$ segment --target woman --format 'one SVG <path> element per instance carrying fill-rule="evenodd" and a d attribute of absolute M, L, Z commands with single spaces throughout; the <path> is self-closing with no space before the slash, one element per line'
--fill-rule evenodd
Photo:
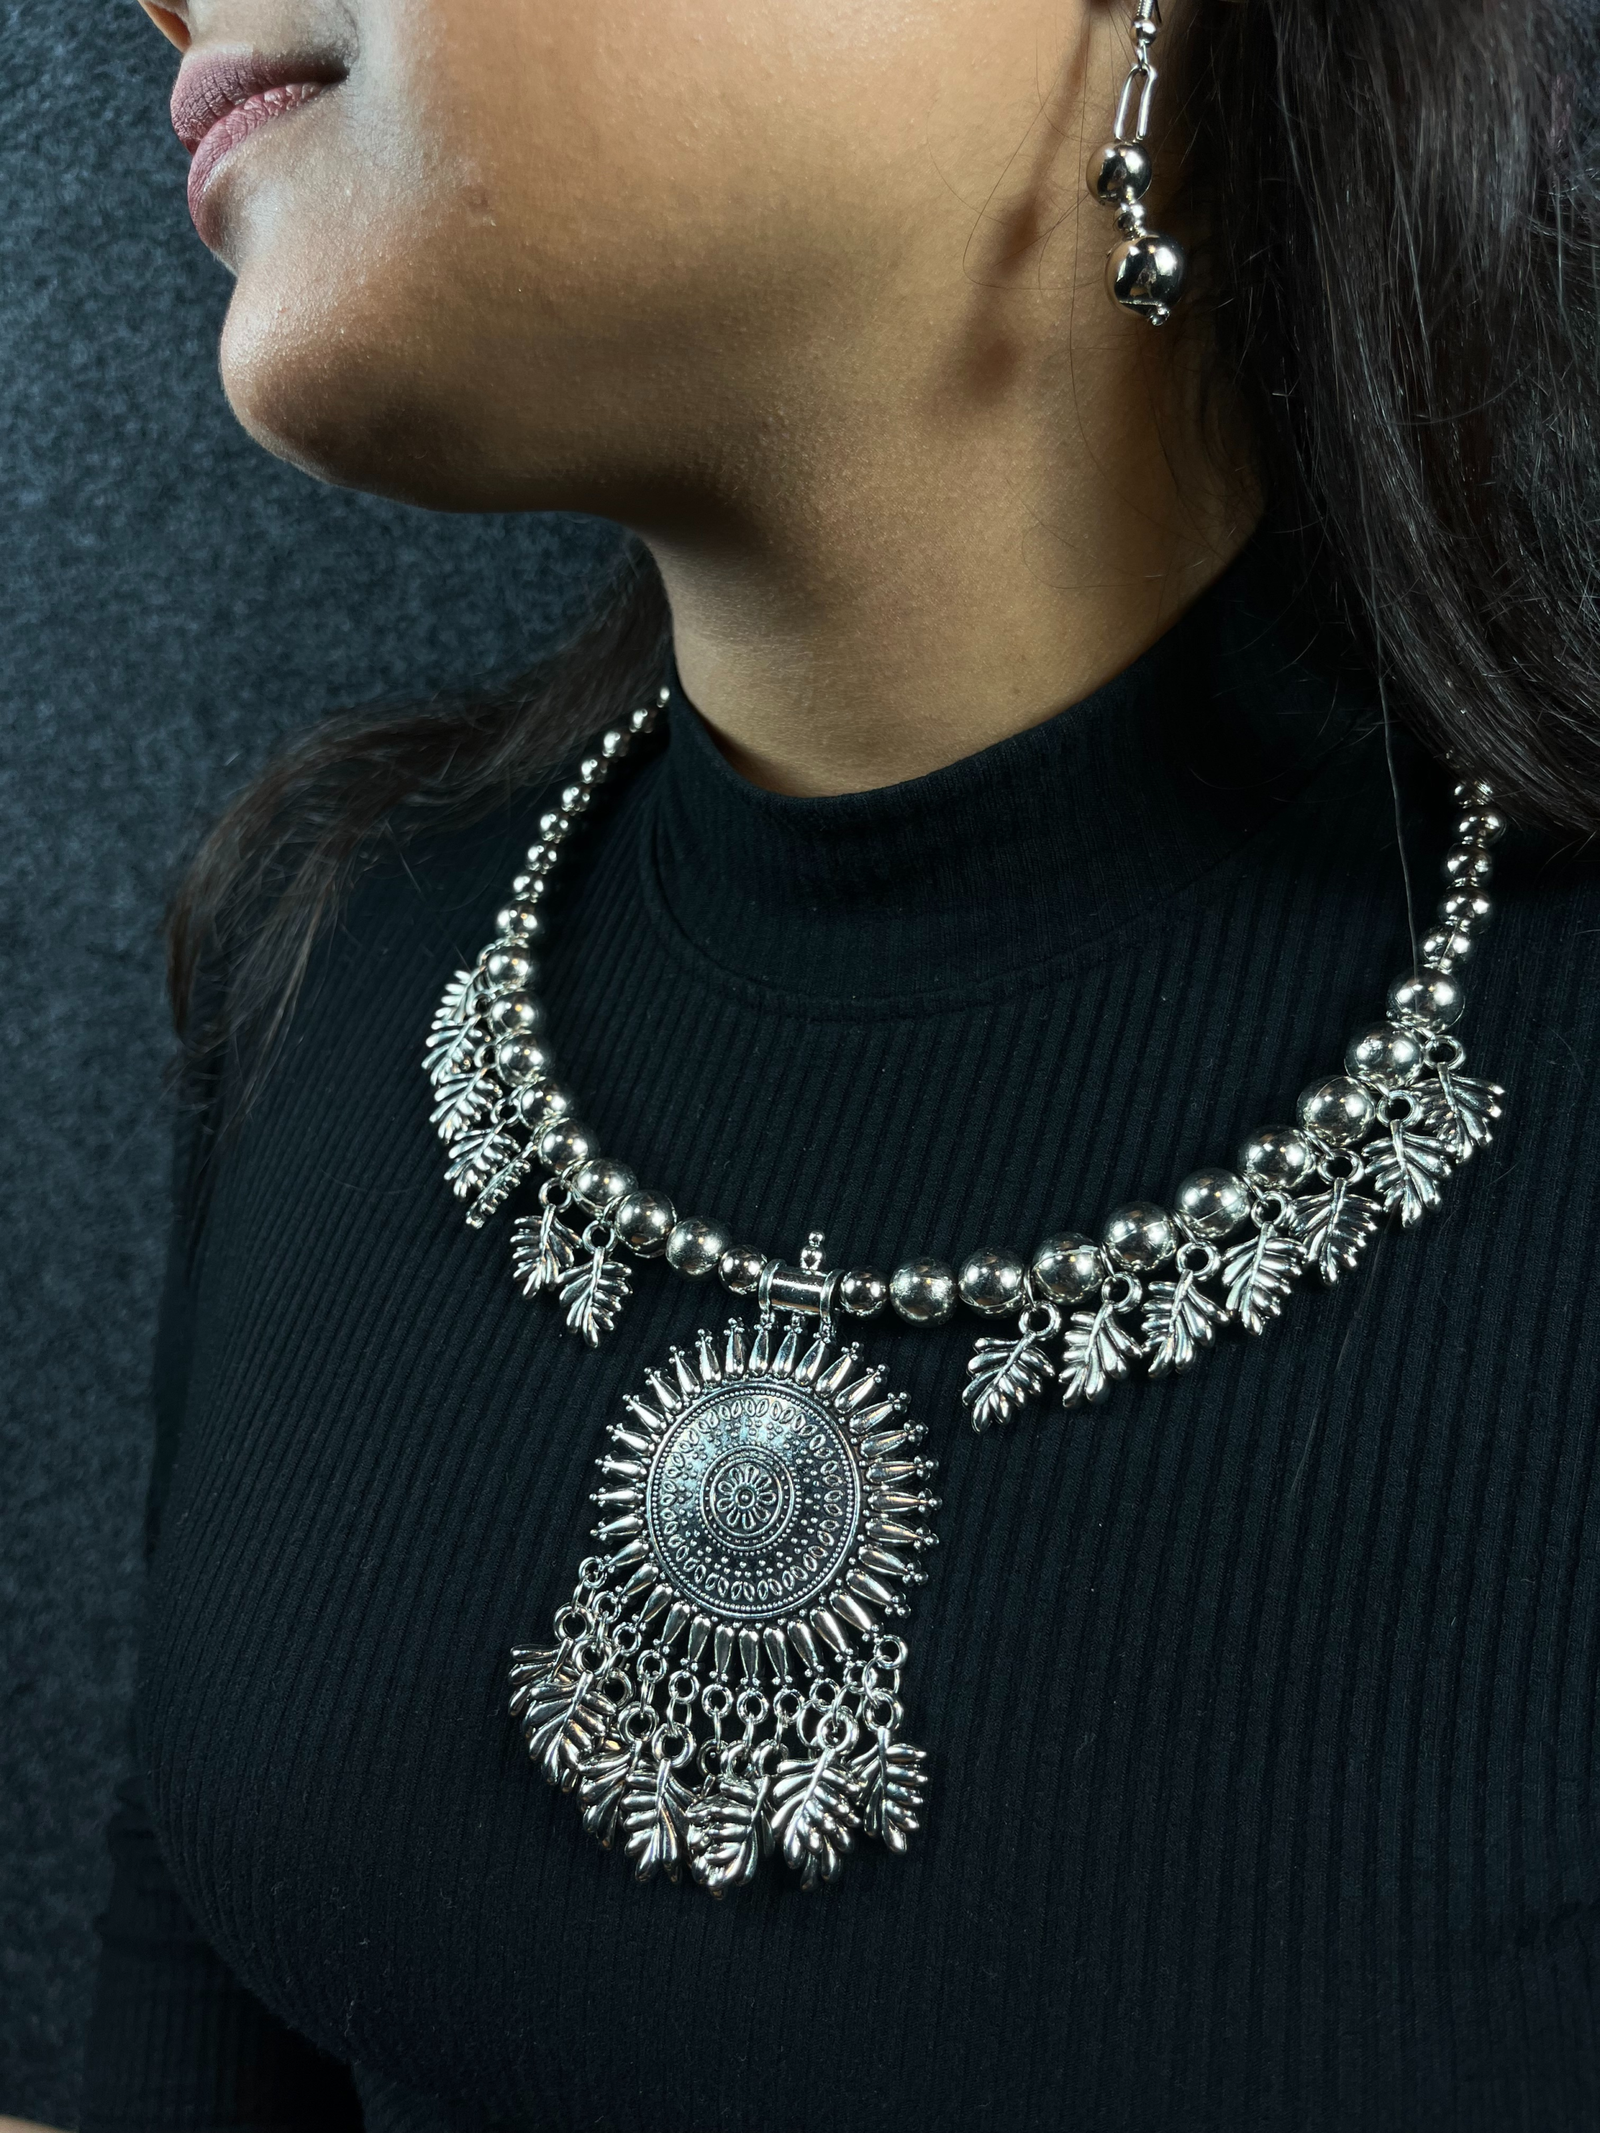
<path fill-rule="evenodd" d="M 85 2126 L 736 2129 L 1583 2127 L 1600 2111 L 1595 1722 L 1600 1127 L 1587 1084 L 1600 1010 L 1600 893 L 1571 851 L 1599 821 L 1593 18 L 1553 8 L 1192 0 L 1166 23 L 1129 0 L 941 0 L 902 8 L 146 0 L 183 57 L 174 102 L 198 229 L 238 277 L 221 352 L 229 396 L 253 435 L 317 475 L 441 508 L 596 511 L 635 536 L 589 632 L 519 691 L 317 734 L 244 797 L 203 853 L 176 912 L 174 975 L 192 1082 L 161 1352 L 151 1614 L 90 2062 Z"/>

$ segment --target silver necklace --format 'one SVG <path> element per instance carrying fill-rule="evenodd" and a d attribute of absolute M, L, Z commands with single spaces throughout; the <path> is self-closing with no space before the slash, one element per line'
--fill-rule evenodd
<path fill-rule="evenodd" d="M 918 1256 L 893 1271 L 828 1269 L 818 1232 L 793 1264 L 740 1244 L 715 1221 L 686 1216 L 600 1150 L 555 1074 L 535 984 L 550 880 L 568 840 L 606 782 L 656 724 L 659 705 L 606 732 L 548 813 L 477 965 L 453 975 L 424 1055 L 450 1183 L 479 1227 L 541 1166 L 538 1209 L 512 1225 L 512 1273 L 526 1295 L 557 1298 L 570 1328 L 592 1347 L 614 1328 L 631 1290 L 633 1262 L 660 1257 L 678 1274 L 753 1299 L 756 1314 L 671 1352 L 609 1426 L 597 1490 L 597 1543 L 554 1621 L 555 1643 L 513 1652 L 512 1710 L 545 1777 L 576 1796 L 585 1826 L 608 1847 L 620 1841 L 640 1878 L 684 1870 L 716 1894 L 749 1880 L 774 1851 L 811 1887 L 832 1880 L 862 1833 L 903 1852 L 925 1807 L 926 1753 L 902 1738 L 903 1620 L 938 1507 L 922 1428 L 838 1324 L 892 1310 L 912 1327 L 943 1327 L 961 1304 L 1006 1328 L 976 1340 L 961 1398 L 977 1431 L 1010 1421 L 1055 1385 L 1066 1407 L 1097 1402 L 1140 1369 L 1154 1378 L 1189 1368 L 1227 1327 L 1260 1336 L 1307 1273 L 1332 1285 L 1354 1268 L 1387 1215 L 1409 1227 L 1436 1206 L 1447 1175 L 1489 1140 L 1503 1090 L 1465 1073 L 1458 969 L 1489 919 L 1490 848 L 1505 828 L 1485 783 L 1466 781 L 1437 926 L 1388 995 L 1387 1016 L 1350 1040 L 1342 1073 L 1315 1082 L 1299 1096 L 1296 1124 L 1263 1127 L 1244 1140 L 1236 1170 L 1199 1169 L 1178 1186 L 1171 1208 L 1136 1202 L 1113 1211 L 1099 1238 L 1056 1234 L 1031 1254 L 977 1249 L 956 1267 Z"/>

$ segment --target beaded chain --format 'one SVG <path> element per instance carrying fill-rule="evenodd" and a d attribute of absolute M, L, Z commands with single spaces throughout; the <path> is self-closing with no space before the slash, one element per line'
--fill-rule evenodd
<path fill-rule="evenodd" d="M 1506 827 L 1487 783 L 1471 778 L 1454 788 L 1462 812 L 1443 863 L 1445 894 L 1413 968 L 1390 985 L 1385 1016 L 1350 1039 L 1342 1072 L 1313 1082 L 1298 1098 L 1295 1123 L 1263 1126 L 1242 1141 L 1235 1170 L 1202 1167 L 1179 1183 L 1169 1208 L 1140 1200 L 1114 1209 L 1098 1236 L 1052 1234 L 1031 1254 L 980 1247 L 955 1264 L 912 1256 L 886 1275 L 870 1266 L 825 1273 L 817 1233 L 797 1269 L 739 1241 L 717 1220 L 678 1214 L 670 1199 L 603 1152 L 556 1073 L 536 984 L 550 882 L 572 836 L 607 781 L 655 728 L 666 693 L 603 734 L 548 812 L 475 967 L 455 973 L 435 1018 L 423 1064 L 436 1093 L 432 1120 L 447 1149 L 446 1175 L 473 1226 L 482 1226 L 541 1165 L 540 1212 L 514 1224 L 512 1270 L 526 1294 L 553 1293 L 590 1346 L 613 1329 L 631 1286 L 627 1260 L 662 1257 L 677 1274 L 758 1298 L 765 1318 L 778 1306 L 867 1320 L 888 1307 L 910 1326 L 943 1327 L 961 1304 L 988 1320 L 1016 1316 L 1015 1333 L 977 1342 L 962 1395 L 975 1429 L 1006 1421 L 1054 1380 L 1066 1406 L 1098 1401 L 1139 1367 L 1154 1378 L 1188 1368 L 1228 1325 L 1257 1336 L 1275 1320 L 1303 1275 L 1333 1285 L 1355 1266 L 1387 1215 L 1410 1227 L 1438 1205 L 1444 1180 L 1490 1139 L 1503 1089 L 1464 1072 L 1466 1054 L 1454 1031 L 1466 1004 L 1458 973 L 1490 919 L 1491 849 Z"/>

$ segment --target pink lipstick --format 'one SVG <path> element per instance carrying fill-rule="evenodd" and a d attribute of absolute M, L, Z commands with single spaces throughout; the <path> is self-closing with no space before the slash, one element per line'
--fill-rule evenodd
<path fill-rule="evenodd" d="M 215 219 L 207 198 L 224 163 L 244 141 L 266 124 L 295 112 L 344 78 L 344 66 L 323 56 L 294 55 L 275 59 L 245 50 L 190 55 L 181 69 L 172 95 L 171 112 L 174 130 L 192 156 L 187 191 L 191 215 L 203 240 L 213 243 Z"/>

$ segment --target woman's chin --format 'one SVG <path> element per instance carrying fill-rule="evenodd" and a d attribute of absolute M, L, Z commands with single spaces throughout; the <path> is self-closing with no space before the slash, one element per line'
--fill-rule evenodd
<path fill-rule="evenodd" d="M 420 374 L 396 361 L 406 338 L 363 319 L 359 303 L 323 305 L 303 279 L 293 297 L 280 288 L 258 300 L 251 274 L 239 280 L 227 317 L 220 350 L 222 380 L 232 410 L 249 435 L 271 453 L 324 483 L 353 488 L 438 510 L 505 509 L 504 499 L 489 496 L 460 414 Z"/>

